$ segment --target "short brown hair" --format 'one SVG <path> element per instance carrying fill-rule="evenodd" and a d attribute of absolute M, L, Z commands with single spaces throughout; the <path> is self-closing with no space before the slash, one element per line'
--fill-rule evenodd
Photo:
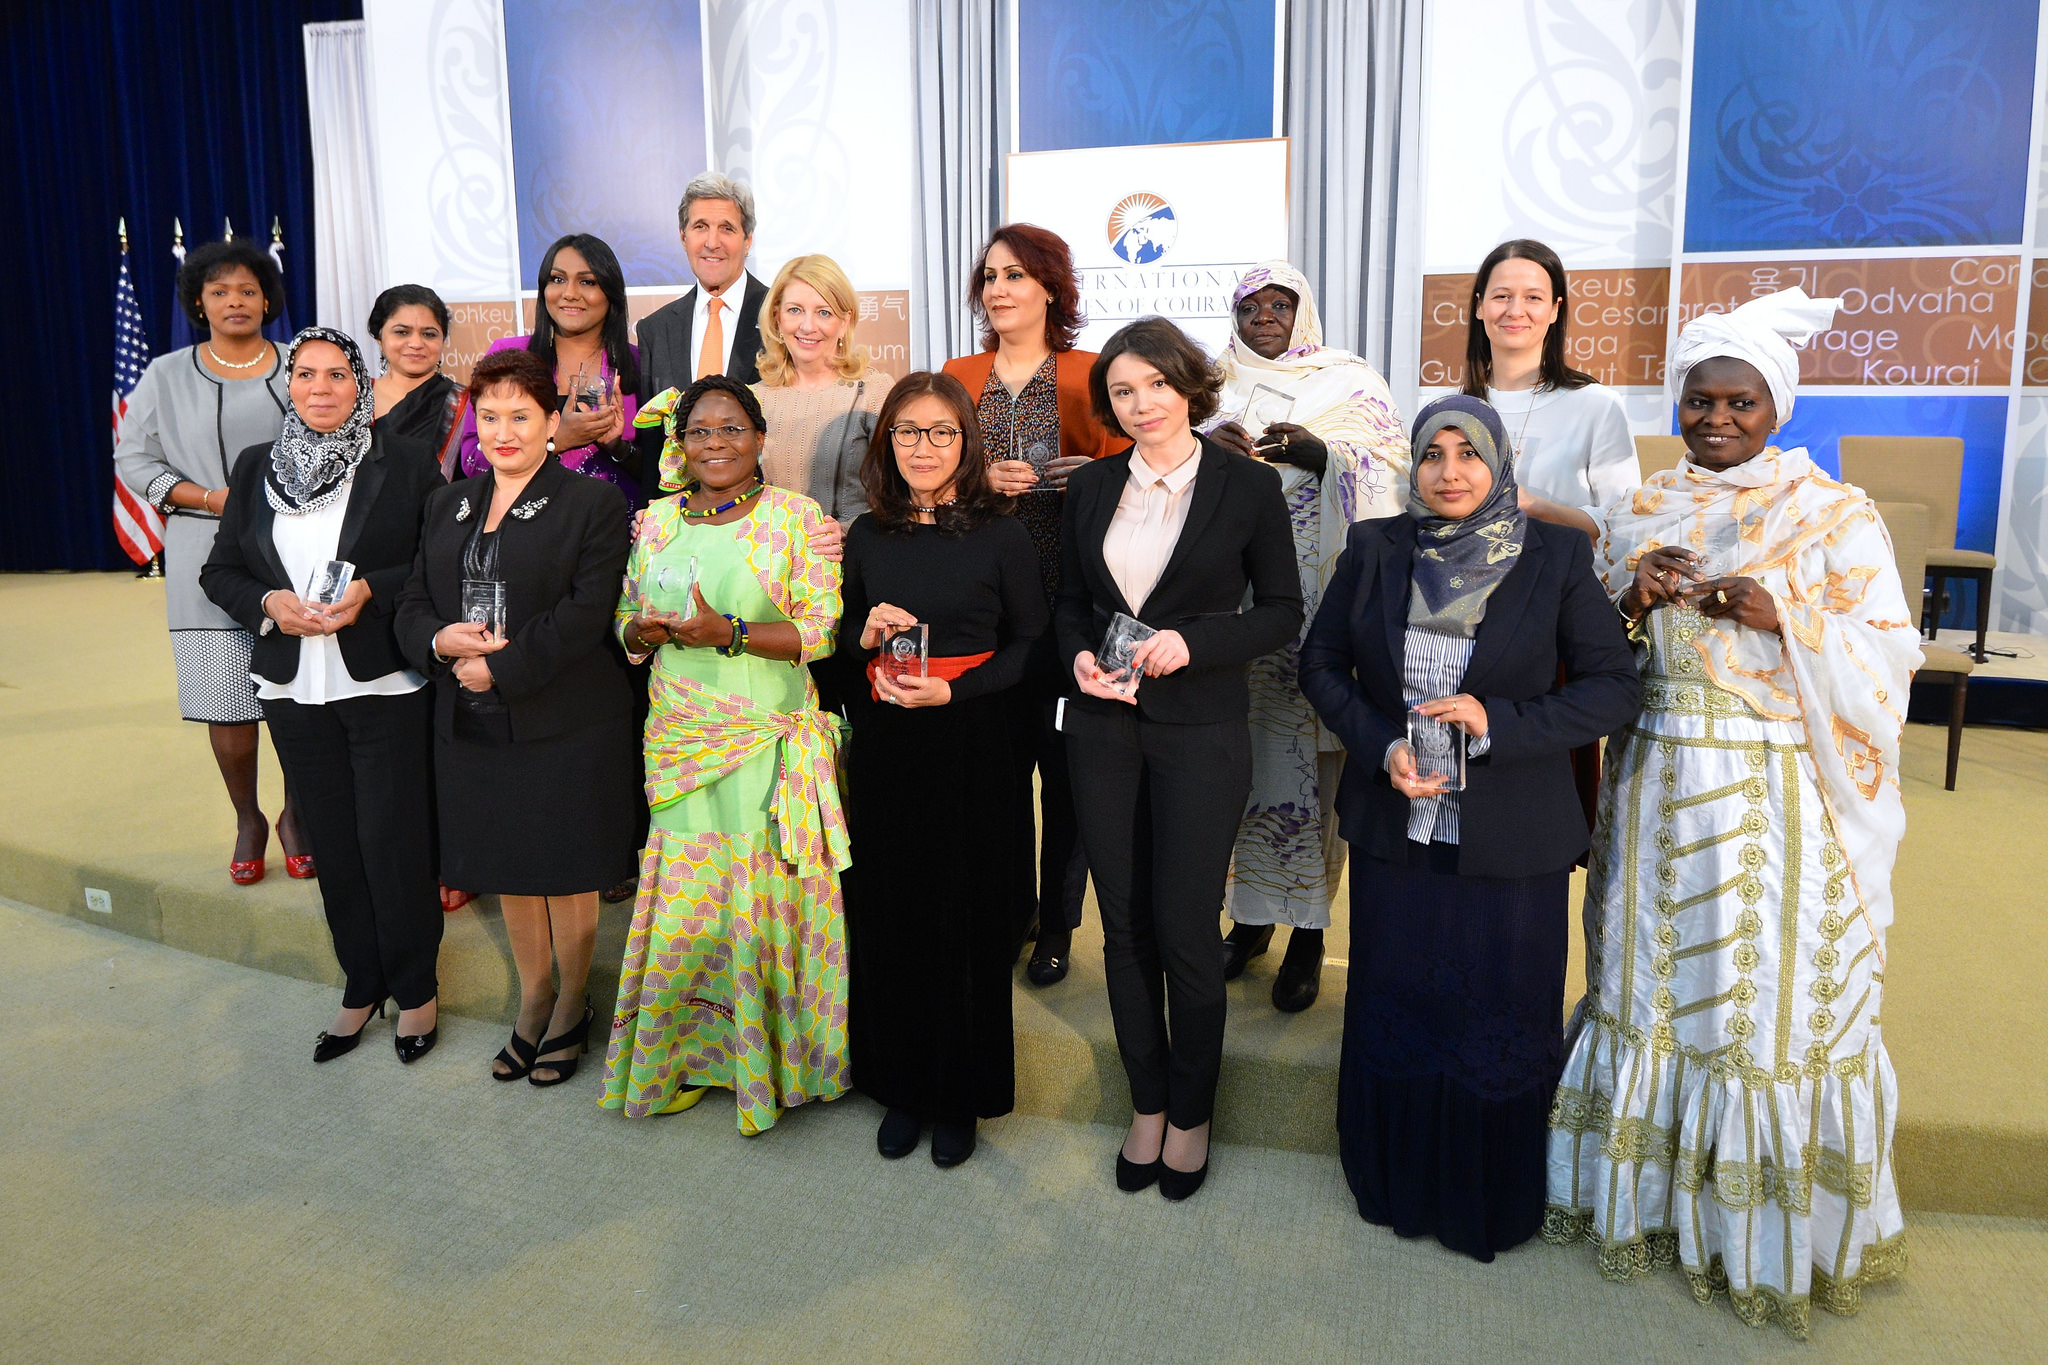
<path fill-rule="evenodd" d="M 1012 251 L 1027 274 L 1045 288 L 1050 296 L 1045 323 L 1045 339 L 1049 349 L 1056 353 L 1073 350 L 1083 322 L 1078 279 L 1069 245 L 1058 234 L 1032 224 L 1014 223 L 997 228 L 977 258 L 971 273 L 967 301 L 972 312 L 982 322 L 981 341 L 983 351 L 995 351 L 999 341 L 985 314 L 981 297 L 988 254 L 998 242 Z"/>
<path fill-rule="evenodd" d="M 545 414 L 557 411 L 559 396 L 550 366 L 524 346 L 486 353 L 473 368 L 469 389 L 469 401 L 473 408 L 489 391 L 509 388 L 532 398 Z"/>
<path fill-rule="evenodd" d="M 1188 401 L 1190 426 L 1198 427 L 1216 412 L 1224 379 L 1200 347 L 1169 319 L 1155 316 L 1135 320 L 1112 335 L 1089 370 L 1089 390 L 1092 408 L 1098 421 L 1111 431 L 1123 431 L 1108 392 L 1107 370 L 1114 359 L 1129 352 L 1152 364 L 1176 391 Z"/>
<path fill-rule="evenodd" d="M 884 401 L 860 473 L 872 516 L 885 531 L 906 532 L 914 522 L 909 489 L 898 466 L 892 431 L 904 406 L 917 398 L 934 395 L 949 406 L 962 432 L 960 462 L 954 478 L 954 501 L 938 509 L 937 524 L 943 534 L 960 535 L 1009 510 L 1009 500 L 994 489 L 987 478 L 985 457 L 974 402 L 959 380 L 942 372 L 916 371 L 895 382 Z"/>

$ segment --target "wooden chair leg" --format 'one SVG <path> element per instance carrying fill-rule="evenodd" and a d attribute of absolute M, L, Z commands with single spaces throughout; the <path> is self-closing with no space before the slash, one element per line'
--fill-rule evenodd
<path fill-rule="evenodd" d="M 1986 639 L 1991 612 L 1991 594 L 1992 584 L 1990 572 L 1980 572 L 1976 577 L 1977 595 L 1976 610 L 1977 619 L 1975 659 L 1980 666 L 1986 662 Z"/>
<path fill-rule="evenodd" d="M 1953 683 L 1948 729 L 1948 741 L 1945 790 L 1953 792 L 1955 788 L 1966 706 L 1968 675 L 1957 674 Z"/>

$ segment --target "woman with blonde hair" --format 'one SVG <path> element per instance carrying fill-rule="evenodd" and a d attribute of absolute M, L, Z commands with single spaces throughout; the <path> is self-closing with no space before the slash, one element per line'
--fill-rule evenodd
<path fill-rule="evenodd" d="M 892 377 L 870 369 L 868 351 L 855 343 L 859 299 L 843 269 L 827 255 L 811 254 L 791 258 L 777 274 L 759 315 L 762 346 L 757 362 L 761 378 L 752 388 L 769 426 L 761 457 L 761 469 L 769 484 L 809 497 L 843 526 L 868 508 L 860 470 Z"/>

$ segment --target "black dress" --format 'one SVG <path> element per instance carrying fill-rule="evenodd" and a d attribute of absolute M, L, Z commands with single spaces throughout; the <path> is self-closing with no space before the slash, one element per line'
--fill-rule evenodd
<path fill-rule="evenodd" d="M 1009 910 L 1019 882 L 1028 887 L 1033 871 L 1007 833 L 1031 816 L 1014 776 L 1018 763 L 1005 693 L 1021 680 L 1034 641 L 1047 629 L 1048 615 L 1029 534 L 1013 517 L 997 516 L 959 537 L 925 525 L 895 535 L 881 529 L 871 512 L 856 519 L 847 533 L 840 656 L 853 719 L 848 810 L 855 864 L 842 876 L 849 951 L 849 1050 L 855 1085 L 880 1103 L 932 1120 L 988 1119 L 1011 1111 L 1014 1092 L 1011 1002 L 1015 938 Z M 993 654 L 952 682 L 952 701 L 941 707 L 907 709 L 877 702 L 859 672 L 870 654 L 858 644 L 870 608 L 881 601 L 903 608 L 929 627 L 932 658 Z"/>
<path fill-rule="evenodd" d="M 629 513 L 616 487 L 565 469 L 551 456 L 491 535 L 480 534 L 494 492 L 491 474 L 444 487 L 428 498 L 414 572 L 397 605 L 398 640 L 416 666 L 435 680 L 435 779 L 443 883 L 463 890 L 529 896 L 574 895 L 608 888 L 634 875 L 646 820 L 632 682 L 611 626 L 630 542 Z M 487 657 L 496 686 L 482 695 L 462 689 L 431 649 L 437 630 L 462 616 L 462 580 L 493 577 L 506 585 L 508 647 Z"/>
<path fill-rule="evenodd" d="M 418 385 L 376 421 L 377 429 L 408 437 L 426 445 L 439 463 L 444 479 L 461 476 L 455 438 L 462 424 L 467 390 L 445 374 L 434 374 Z"/>

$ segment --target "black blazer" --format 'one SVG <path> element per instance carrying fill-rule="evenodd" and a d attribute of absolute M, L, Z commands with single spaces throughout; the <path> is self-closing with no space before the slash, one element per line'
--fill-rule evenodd
<path fill-rule="evenodd" d="M 646 317 L 638 324 L 637 337 L 641 375 L 639 401 L 642 405 L 668 387 L 686 389 L 693 380 L 697 349 L 693 333 L 694 311 L 699 289 L 694 288 Z M 757 357 L 762 347 L 758 316 L 769 292 L 768 286 L 748 272 L 736 315 L 724 320 L 732 335 L 727 375 L 749 385 L 759 380 Z"/>
<path fill-rule="evenodd" d="M 566 469 L 551 455 L 499 524 L 498 568 L 507 585 L 509 645 L 486 657 L 498 691 L 507 705 L 515 741 L 553 737 L 592 723 L 632 716 L 635 706 L 627 663 L 611 632 L 631 543 L 630 511 L 616 486 Z M 399 597 L 396 634 L 412 665 L 437 682 L 436 723 L 443 737 L 451 737 L 458 685 L 451 666 L 434 658 L 432 642 L 439 629 L 461 618 L 462 555 L 465 543 L 489 511 L 495 476 L 488 474 L 446 486 L 428 498 L 415 563 Z"/>
<path fill-rule="evenodd" d="M 355 623 L 335 633 L 344 663 L 353 680 L 367 681 L 407 667 L 393 634 L 394 609 L 416 552 L 421 509 L 430 491 L 443 483 L 435 452 L 421 442 L 372 427 L 371 445 L 355 472 L 338 540 L 336 557 L 353 563 L 372 595 Z M 276 515 L 263 488 L 272 446 L 268 443 L 244 449 L 230 474 L 228 508 L 198 580 L 207 597 L 255 636 L 252 670 L 274 683 L 287 684 L 297 675 L 300 638 L 278 630 L 262 609 L 263 598 L 276 589 L 303 592 L 305 585 L 290 582 L 271 538 Z"/>
<path fill-rule="evenodd" d="M 1490 749 L 1469 762 L 1460 804 L 1459 873 L 1472 876 L 1523 877 L 1565 870 L 1589 847 L 1588 832 L 1573 778 L 1569 752 L 1626 725 L 1640 710 L 1641 682 L 1625 629 L 1592 568 L 1591 543 L 1583 532 L 1530 521 L 1521 557 L 1490 596 L 1460 689 L 1486 706 Z M 1394 789 L 1382 763 L 1387 747 L 1407 734 L 1401 676 L 1416 529 L 1413 519 L 1399 516 L 1354 524 L 1301 652 L 1301 691 L 1348 751 L 1337 807 L 1344 839 L 1374 858 L 1405 862 L 1410 801 Z"/>
<path fill-rule="evenodd" d="M 1174 674 L 1144 679 L 1136 694 L 1139 712 L 1152 721 L 1189 724 L 1245 719 L 1249 706 L 1246 665 L 1284 645 L 1299 632 L 1304 610 L 1291 527 L 1277 470 L 1203 438 L 1184 528 L 1142 612 L 1132 612 L 1106 567 L 1101 547 L 1128 479 L 1135 449 L 1108 456 L 1074 471 L 1068 479 L 1062 519 L 1060 586 L 1054 616 L 1064 689 L 1077 706 L 1110 715 L 1126 704 L 1080 694 L 1073 684 L 1073 661 L 1078 652 L 1098 650 L 1113 613 L 1124 612 L 1157 629 L 1176 629 L 1189 647 L 1190 663 Z"/>

